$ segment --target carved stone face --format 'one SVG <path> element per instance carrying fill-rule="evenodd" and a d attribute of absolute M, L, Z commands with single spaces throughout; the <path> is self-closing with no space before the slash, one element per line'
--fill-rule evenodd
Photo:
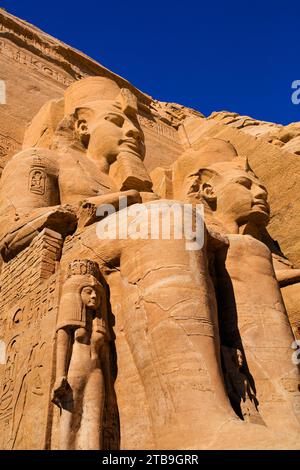
<path fill-rule="evenodd" d="M 201 194 L 209 203 L 213 202 L 215 206 L 216 216 L 231 222 L 235 223 L 240 226 L 249 222 L 266 225 L 269 219 L 269 206 L 267 202 L 267 192 L 265 188 L 253 174 L 240 169 L 227 169 L 221 172 L 218 168 L 217 174 L 210 179 L 207 183 L 202 184 Z"/>
<path fill-rule="evenodd" d="M 91 286 L 87 286 L 82 289 L 81 294 L 81 298 L 84 305 L 89 308 L 93 310 L 97 309 L 99 307 L 100 303 L 100 295 L 98 291 L 98 290 Z"/>
<path fill-rule="evenodd" d="M 78 112 L 77 131 L 83 140 L 85 135 L 88 136 L 88 152 L 95 159 L 104 158 L 111 164 L 119 153 L 123 152 L 132 153 L 140 157 L 144 156 L 145 150 L 143 133 L 139 124 L 136 113 L 126 114 L 121 110 L 117 103 L 110 101 L 98 101 L 87 105 L 87 108 L 81 108 Z"/>
<path fill-rule="evenodd" d="M 267 202 L 267 194 L 266 190 L 257 179 L 244 171 L 235 170 L 229 174 L 225 174 L 220 178 L 219 185 L 217 185 L 217 190 L 219 194 L 218 201 L 218 210 L 223 207 L 224 211 L 231 212 L 237 222 L 246 222 L 250 219 L 259 218 L 261 221 L 268 220 L 269 216 L 269 206 Z"/>

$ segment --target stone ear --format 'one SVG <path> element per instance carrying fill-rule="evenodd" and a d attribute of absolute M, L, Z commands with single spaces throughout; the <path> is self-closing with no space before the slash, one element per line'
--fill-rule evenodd
<path fill-rule="evenodd" d="M 80 120 L 76 120 L 75 123 L 75 131 L 85 148 L 87 148 L 89 143 L 90 135 L 87 121 L 84 119 Z"/>
<path fill-rule="evenodd" d="M 77 134 L 84 145 L 86 147 L 88 146 L 89 138 L 90 138 L 90 134 L 88 122 L 88 118 L 91 114 L 91 110 L 84 108 L 77 108 L 74 114 L 75 122 L 74 126 L 76 134 Z"/>
<path fill-rule="evenodd" d="M 209 203 L 215 203 L 217 198 L 214 190 L 212 185 L 210 183 L 206 183 L 206 182 L 200 185 L 200 195 Z"/>
<path fill-rule="evenodd" d="M 88 125 L 86 119 L 78 119 L 75 123 L 75 128 L 77 133 L 78 131 L 78 134 L 84 134 L 84 135 L 88 134 Z"/>
<path fill-rule="evenodd" d="M 89 133 L 87 121 L 84 119 L 80 120 L 77 120 L 75 123 L 75 129 L 76 131 L 80 136 L 84 135 L 88 135 Z"/>

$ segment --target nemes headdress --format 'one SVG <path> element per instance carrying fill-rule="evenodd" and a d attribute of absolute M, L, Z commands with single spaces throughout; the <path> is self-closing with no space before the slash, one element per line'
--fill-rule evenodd
<path fill-rule="evenodd" d="M 95 76 L 97 77 L 88 77 L 75 82 L 66 89 L 64 97 L 64 101 L 65 115 L 71 114 L 77 109 L 85 106 L 90 103 L 104 100 L 107 101 L 114 101 L 118 102 L 122 111 L 128 113 L 137 112 L 137 97 L 127 88 L 120 88 L 116 82 L 108 78 Z"/>

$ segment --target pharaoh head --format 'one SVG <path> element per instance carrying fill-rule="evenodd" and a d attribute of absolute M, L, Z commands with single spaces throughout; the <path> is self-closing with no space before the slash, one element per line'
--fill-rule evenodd
<path fill-rule="evenodd" d="M 87 150 L 90 156 L 96 159 L 103 158 L 110 164 L 115 160 L 117 155 L 122 152 L 131 153 L 143 159 L 145 152 L 143 133 L 137 118 L 137 99 L 129 89 L 125 88 L 120 89 L 116 82 L 110 79 L 102 77 L 89 77 L 73 84 L 66 90 L 64 99 L 65 115 L 73 115 L 75 119 L 75 132 L 78 137 Z"/>
<path fill-rule="evenodd" d="M 56 150 L 62 150 L 67 147 L 78 147 L 92 158 L 104 164 L 102 170 L 108 173 L 109 167 L 116 159 L 117 155 L 124 152 L 131 154 L 143 160 L 145 153 L 144 136 L 137 117 L 138 106 L 136 96 L 127 88 L 120 88 L 116 82 L 108 78 L 96 76 L 97 77 L 88 77 L 75 82 L 66 89 L 63 99 L 48 101 L 39 111 L 25 133 L 23 145 L 24 149 L 32 147 L 44 147 Z"/>
<path fill-rule="evenodd" d="M 239 233 L 239 228 L 248 224 L 261 225 L 267 225 L 269 218 L 269 206 L 267 202 L 267 193 L 266 189 L 250 168 L 246 159 L 236 156 L 228 161 L 218 161 L 216 164 L 212 161 L 208 161 L 206 166 L 202 166 L 188 176 L 185 183 L 189 198 L 195 198 L 201 201 L 213 214 L 215 218 L 222 222 L 224 226 L 228 228 L 228 233 Z"/>

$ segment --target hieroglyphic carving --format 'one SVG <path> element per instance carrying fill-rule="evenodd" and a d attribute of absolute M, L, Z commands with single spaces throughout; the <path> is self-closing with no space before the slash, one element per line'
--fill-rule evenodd
<path fill-rule="evenodd" d="M 62 239 L 53 237 L 54 232 L 44 229 L 36 239 L 32 245 L 18 255 L 3 267 L 0 278 L 1 287 L 2 285 L 0 300 L 0 311 L 4 311 L 16 302 L 26 297 L 28 300 L 28 295 L 36 288 L 38 289 L 42 279 L 47 279 L 55 272 L 56 262 L 60 255 L 62 244 Z M 39 291 L 35 292 L 34 301 L 38 302 Z"/>
<path fill-rule="evenodd" d="M 0 399 L 0 420 L 7 420 L 12 412 L 12 408 L 13 394 L 14 384 L 15 370 L 17 369 L 18 351 L 17 341 L 20 335 L 17 335 L 12 338 L 7 347 L 7 353 L 5 369 L 3 375 L 1 386 Z"/>
<path fill-rule="evenodd" d="M 49 271 L 46 279 L 43 265 L 47 257 L 47 248 L 53 248 L 50 243 L 56 247 L 56 260 L 59 256 L 61 244 L 57 242 L 54 232 L 44 230 L 32 245 L 20 256 L 8 262 L 2 274 L 4 289 L 0 294 L 1 316 L 1 336 L 7 345 L 7 361 L 0 373 L 0 425 L 1 449 L 26 448 L 43 448 L 46 444 L 46 431 L 42 433 L 31 430 L 32 421 L 36 420 L 36 424 L 43 423 L 44 429 L 47 430 L 48 410 L 48 397 L 50 390 L 52 373 L 53 339 L 59 299 L 59 272 L 55 271 L 56 267 L 55 260 L 51 260 L 54 265 L 53 274 Z M 15 278 L 15 282 L 9 282 L 6 275 L 8 273 Z M 24 270 L 24 262 L 35 268 L 30 270 Z M 28 289 L 23 288 L 27 277 Z M 11 289 L 15 293 L 8 296 Z M 33 277 L 35 282 L 30 283 Z M 24 273 L 18 269 L 23 268 Z M 32 257 L 33 252 L 36 256 Z"/>
<path fill-rule="evenodd" d="M 0 32 L 5 33 L 10 33 L 17 37 L 24 42 L 25 42 L 29 45 L 31 45 L 46 55 L 58 60 L 61 59 L 61 55 L 53 49 L 41 41 L 38 41 L 36 37 L 32 35 L 27 34 L 27 35 L 22 34 L 20 31 L 15 28 L 10 28 L 5 25 L 2 22 L 0 25 Z"/>
<path fill-rule="evenodd" d="M 31 168 L 29 176 L 29 191 L 33 193 L 43 195 L 45 192 L 46 177 L 45 166 L 42 162 L 39 156 L 38 156 L 36 157 L 35 157 L 32 166 L 31 164 Z"/>
<path fill-rule="evenodd" d="M 138 117 L 141 126 L 151 130 L 162 136 L 166 137 L 168 139 L 176 142 L 179 143 L 179 139 L 178 134 L 176 130 L 170 126 L 168 126 L 160 121 L 157 121 L 153 119 L 149 119 L 148 117 L 139 114 Z"/>
<path fill-rule="evenodd" d="M 70 85 L 74 81 L 71 77 L 66 74 L 62 73 L 61 69 L 56 68 L 53 64 L 50 64 L 36 57 L 35 55 L 24 49 L 21 49 L 12 43 L 7 41 L 1 40 L 0 43 L 0 53 L 6 57 L 12 59 L 21 64 L 25 65 L 38 72 L 66 86 Z"/>
<path fill-rule="evenodd" d="M 0 135 L 0 158 L 5 157 L 8 153 L 12 153 L 16 151 L 16 150 L 20 144 L 13 139 L 9 137 L 2 135 Z"/>
<path fill-rule="evenodd" d="M 49 58 L 57 62 L 61 62 L 65 60 L 63 55 L 58 52 L 55 48 L 51 47 L 53 44 L 48 44 L 42 40 L 36 35 L 29 30 L 14 27 L 10 28 L 6 25 L 0 22 L 0 34 L 7 33 L 13 37 L 18 38 L 18 42 L 22 41 L 25 46 L 29 46 L 33 47 L 38 51 L 42 53 L 44 57 Z M 83 73 L 80 68 L 73 64 L 72 67 L 73 70 L 77 76 L 76 78 L 82 78 L 88 75 Z M 20 51 L 15 57 L 17 61 L 19 60 L 24 51 Z M 22 30 L 24 34 L 21 33 Z M 70 83 L 73 81 L 71 79 Z"/>

